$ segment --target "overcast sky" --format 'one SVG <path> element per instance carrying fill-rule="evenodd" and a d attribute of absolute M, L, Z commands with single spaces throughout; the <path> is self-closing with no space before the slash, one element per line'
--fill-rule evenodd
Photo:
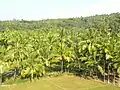
<path fill-rule="evenodd" d="M 52 18 L 64 18 L 73 17 L 88 16 L 98 14 L 107 14 L 116 12 L 120 12 L 120 0 L 0 0 L 0 20 L 6 20 L 17 19 L 34 20 Z"/>

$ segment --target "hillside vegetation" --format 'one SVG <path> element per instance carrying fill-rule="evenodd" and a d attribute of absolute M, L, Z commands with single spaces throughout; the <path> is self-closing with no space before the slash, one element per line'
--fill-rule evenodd
<path fill-rule="evenodd" d="M 112 13 L 114 14 L 106 15 L 99 15 L 87 17 L 74 18 L 64 19 L 55 19 L 36 21 L 17 20 L 7 21 L 0 21 L 0 68 L 1 82 L 3 82 L 10 79 L 10 77 L 14 77 L 14 79 L 18 78 L 18 77 L 22 79 L 28 79 L 32 80 L 43 76 L 50 75 L 54 72 L 59 73 L 63 73 L 65 72 L 72 73 L 79 76 L 84 77 L 90 77 L 103 80 L 105 82 L 111 83 L 109 82 L 116 83 L 120 84 L 120 13 Z"/>

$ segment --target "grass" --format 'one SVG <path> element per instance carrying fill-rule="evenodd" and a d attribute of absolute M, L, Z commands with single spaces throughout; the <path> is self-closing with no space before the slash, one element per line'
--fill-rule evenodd
<path fill-rule="evenodd" d="M 20 84 L 12 85 L 4 86 L 0 87 L 0 90 L 120 90 L 120 88 L 116 87 L 112 85 L 105 84 L 99 81 L 92 80 L 88 80 L 73 76 L 58 76 L 60 77 L 44 78 L 43 78 L 39 80 L 31 82 L 25 82 Z"/>
<path fill-rule="evenodd" d="M 14 80 L 14 78 L 12 78 L 8 80 L 3 83 L 5 85 L 15 84 L 24 83 L 28 81 L 27 79 L 25 80 L 21 80 L 23 79 L 18 78 Z"/>

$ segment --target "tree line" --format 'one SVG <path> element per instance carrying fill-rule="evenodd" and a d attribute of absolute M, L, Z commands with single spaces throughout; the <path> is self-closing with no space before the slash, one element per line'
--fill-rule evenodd
<path fill-rule="evenodd" d="M 1 81 L 7 80 L 8 77 L 4 77 L 4 73 L 9 70 L 17 68 L 20 71 L 18 76 L 22 79 L 24 79 L 29 78 L 30 80 L 41 77 L 53 72 L 58 72 L 65 73 L 63 72 L 73 73 L 80 76 L 85 77 L 89 76 L 93 78 L 96 78 L 101 79 L 105 82 L 107 81 L 108 83 L 113 82 L 115 85 L 116 81 L 120 84 L 120 31 L 119 33 L 120 27 L 120 14 L 118 13 L 112 13 L 114 14 L 106 15 L 99 15 L 87 17 L 74 18 L 64 19 L 49 20 L 37 21 L 27 21 L 23 20 L 3 21 L 0 22 L 1 29 L 0 36 L 0 71 L 2 79 Z"/>

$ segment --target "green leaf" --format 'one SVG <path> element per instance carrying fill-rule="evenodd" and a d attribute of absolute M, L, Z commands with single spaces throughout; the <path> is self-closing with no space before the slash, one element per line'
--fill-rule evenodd
<path fill-rule="evenodd" d="M 98 69 L 103 76 L 104 71 L 102 67 L 99 65 L 98 64 Z"/>
<path fill-rule="evenodd" d="M 3 73 L 3 65 L 0 65 L 0 73 Z"/>
<path fill-rule="evenodd" d="M 88 46 L 88 50 L 91 55 L 92 53 L 92 51 L 91 42 Z"/>
<path fill-rule="evenodd" d="M 89 58 L 85 57 L 82 57 L 78 58 L 82 60 L 80 61 L 85 61 Z"/>
<path fill-rule="evenodd" d="M 50 66 L 50 64 L 48 60 L 44 61 L 46 62 L 46 66 Z"/>
<path fill-rule="evenodd" d="M 107 54 L 106 55 L 106 59 L 112 59 L 113 57 L 111 55 Z"/>
<path fill-rule="evenodd" d="M 109 50 L 106 48 L 104 49 L 105 53 L 109 53 Z"/>
<path fill-rule="evenodd" d="M 118 67 L 117 71 L 120 75 L 120 67 Z"/>
<path fill-rule="evenodd" d="M 83 45 L 82 50 L 85 50 L 87 47 L 87 45 Z"/>

